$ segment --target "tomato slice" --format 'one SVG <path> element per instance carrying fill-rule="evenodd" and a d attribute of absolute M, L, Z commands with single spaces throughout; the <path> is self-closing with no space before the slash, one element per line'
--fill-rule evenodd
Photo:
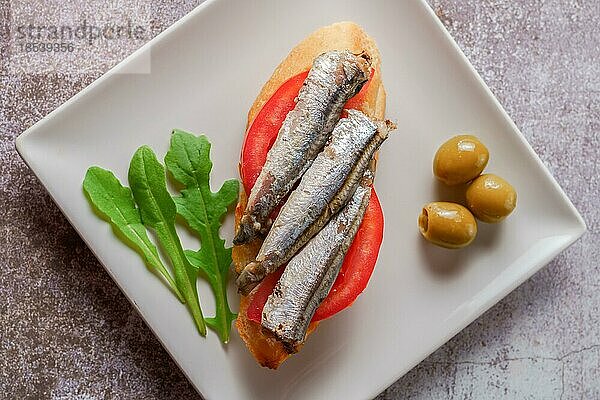
<path fill-rule="evenodd" d="M 251 124 L 248 128 L 242 150 L 240 165 L 240 172 L 242 180 L 246 193 L 249 194 L 257 179 L 266 161 L 267 153 L 275 141 L 282 124 L 286 116 L 295 106 L 295 100 L 303 83 L 308 75 L 308 70 L 301 73 L 287 80 L 271 97 L 264 105 Z"/>
<path fill-rule="evenodd" d="M 271 97 L 264 105 L 252 122 L 247 131 L 242 150 L 240 164 L 240 172 L 245 191 L 249 194 L 257 179 L 266 161 L 267 153 L 275 141 L 282 123 L 287 115 L 295 106 L 295 100 L 307 76 L 309 71 L 304 71 L 288 79 Z M 345 109 L 351 108 L 360 109 L 374 73 L 372 69 L 370 78 L 357 94 L 346 103 Z"/>
<path fill-rule="evenodd" d="M 347 253 L 339 273 L 328 295 L 313 315 L 312 322 L 323 320 L 350 306 L 366 287 L 374 269 L 383 237 L 384 220 L 381 206 L 374 189 L 369 204 L 362 222 L 352 243 Z M 267 276 L 260 284 L 251 295 L 252 299 L 247 310 L 248 319 L 255 322 L 260 323 L 262 318 L 262 311 L 267 300 L 286 267 L 281 267 L 275 272 Z"/>
<path fill-rule="evenodd" d="M 339 273 L 328 295 L 316 311 L 312 321 L 318 321 L 329 317 L 351 305 L 354 301 L 365 289 L 375 267 L 381 243 L 383 239 L 384 219 L 381 205 L 374 189 L 373 189 L 368 207 L 360 227 L 345 257 Z"/>
<path fill-rule="evenodd" d="M 247 309 L 247 315 L 249 320 L 256 322 L 260 324 L 262 317 L 262 312 L 268 298 L 271 294 L 284 271 L 285 267 L 281 267 L 265 278 L 264 279 L 253 293 L 251 294 L 252 298 Z"/>
<path fill-rule="evenodd" d="M 329 317 L 351 305 L 366 287 L 374 269 L 383 237 L 383 211 L 374 189 L 362 222 L 344 260 L 342 267 L 331 290 L 314 315 L 312 321 L 318 321 Z M 275 141 L 280 128 L 286 116 L 295 107 L 295 100 L 309 72 L 305 71 L 287 80 L 264 105 L 248 128 L 242 150 L 240 165 L 241 177 L 246 193 L 250 192 L 266 160 L 267 153 Z M 274 273 L 266 277 L 256 289 L 252 292 L 247 314 L 249 320 L 260 323 L 264 306 L 284 270 L 283 266 Z M 358 94 L 346 103 L 345 108 L 361 109 L 371 79 L 370 78 Z M 371 71 L 372 78 L 375 71 Z"/>

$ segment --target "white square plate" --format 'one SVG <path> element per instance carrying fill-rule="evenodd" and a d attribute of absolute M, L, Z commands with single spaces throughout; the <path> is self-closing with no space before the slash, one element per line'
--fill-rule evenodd
<path fill-rule="evenodd" d="M 18 138 L 17 149 L 52 197 L 199 391 L 208 399 L 361 399 L 375 396 L 547 263 L 582 234 L 586 228 L 580 216 L 424 1 L 285 1 L 267 0 L 258 2 L 208 1 Z M 145 269 L 138 256 L 114 237 L 108 225 L 93 214 L 80 188 L 87 167 L 97 164 L 112 170 L 124 181 L 131 154 L 142 144 L 150 144 L 161 158 L 167 150 L 171 129 L 178 128 L 208 135 L 213 144 L 214 183 L 235 176 L 248 107 L 276 65 L 298 41 L 318 27 L 342 20 L 356 20 L 379 43 L 383 61 L 383 78 L 388 94 L 387 117 L 399 121 L 399 131 L 383 146 L 376 184 L 386 215 L 385 238 L 375 273 L 366 291 L 351 308 L 324 323 L 301 351 L 276 371 L 259 368 L 234 332 L 232 341 L 225 348 L 211 331 L 206 338 L 199 337 L 187 312 L 159 280 Z M 464 132 L 477 134 L 492 152 L 488 169 L 512 181 L 520 196 L 515 214 L 498 226 L 480 224 L 480 234 L 475 244 L 462 251 L 448 251 L 426 244 L 419 236 L 416 219 L 422 205 L 445 196 L 431 176 L 431 160 L 438 145 L 452 135 Z M 205 285 L 200 287 L 206 313 L 212 309 L 211 297 Z M 133 74 L 129 71 L 150 59 L 150 74 Z M 231 236 L 231 221 L 225 230 Z"/>

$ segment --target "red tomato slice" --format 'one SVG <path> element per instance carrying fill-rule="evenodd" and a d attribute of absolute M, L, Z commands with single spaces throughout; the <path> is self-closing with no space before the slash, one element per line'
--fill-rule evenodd
<path fill-rule="evenodd" d="M 285 268 L 281 266 L 278 270 L 264 278 L 264 279 L 253 293 L 251 294 L 252 298 L 247 309 L 247 315 L 249 320 L 256 322 L 260 324 L 262 317 L 262 312 L 268 298 L 273 291 L 276 284 L 279 280 Z"/>
<path fill-rule="evenodd" d="M 307 70 L 287 80 L 271 97 L 264 105 L 252 122 L 247 131 L 242 150 L 240 165 L 240 171 L 242 180 L 246 193 L 249 194 L 257 179 L 266 161 L 267 153 L 275 141 L 282 123 L 287 115 L 295 106 L 295 100 L 308 74 Z M 353 108 L 360 109 L 371 80 L 370 79 L 355 96 L 346 103 L 345 108 Z M 375 73 L 372 69 L 371 79 Z"/>
<path fill-rule="evenodd" d="M 374 189 L 369 204 L 362 222 L 345 258 L 339 274 L 329 294 L 317 310 L 312 321 L 318 321 L 329 317 L 351 305 L 366 287 L 375 266 L 383 236 L 383 212 Z M 287 80 L 264 105 L 248 128 L 242 150 L 240 165 L 241 176 L 246 193 L 249 193 L 266 161 L 267 154 L 274 142 L 285 118 L 295 105 L 295 100 L 308 73 L 305 71 Z M 284 266 L 264 279 L 262 283 L 253 291 L 247 314 L 249 320 L 260 323 L 264 306 L 284 270 Z M 360 109 L 370 82 L 370 79 L 363 87 L 359 93 L 347 102 L 345 108 L 355 108 Z M 375 72 L 371 71 L 371 78 Z"/>
<path fill-rule="evenodd" d="M 381 242 L 383 238 L 384 219 L 382 209 L 374 189 L 369 204 L 360 227 L 347 253 L 340 271 L 328 295 L 316 311 L 311 322 L 323 320 L 350 306 L 366 287 L 375 267 Z M 255 322 L 260 323 L 262 318 L 262 311 L 267 300 L 286 267 L 282 267 L 266 277 L 251 295 L 252 299 L 247 310 L 248 319 Z"/>
<path fill-rule="evenodd" d="M 282 123 L 287 115 L 295 106 L 295 100 L 303 83 L 308 75 L 308 70 L 288 79 L 271 97 L 264 105 L 248 128 L 242 149 L 240 164 L 241 177 L 246 193 L 249 194 L 257 179 L 266 161 L 267 153 L 275 141 Z"/>
<path fill-rule="evenodd" d="M 357 233 L 345 257 L 340 271 L 328 295 L 316 311 L 311 321 L 317 321 L 325 319 L 350 306 L 366 287 L 374 270 L 383 236 L 384 226 L 384 217 L 379 200 L 374 189 L 373 189 L 367 210 Z"/>

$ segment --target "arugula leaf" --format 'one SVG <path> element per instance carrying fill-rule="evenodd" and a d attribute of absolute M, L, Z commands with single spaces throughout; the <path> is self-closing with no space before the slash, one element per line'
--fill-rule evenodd
<path fill-rule="evenodd" d="M 141 219 L 139 210 L 136 206 L 130 188 L 122 186 L 112 172 L 93 165 L 87 170 L 83 184 L 84 191 L 91 204 L 100 216 L 109 223 L 117 236 L 144 259 L 146 265 L 151 271 L 162 276 L 170 288 L 183 304 L 184 300 L 170 274 L 160 259 L 156 247 L 150 240 Z"/>
<path fill-rule="evenodd" d="M 131 189 L 122 185 L 112 172 L 96 167 L 89 167 L 82 186 L 88 199 L 99 215 L 109 223 L 117 236 L 142 256 L 148 267 L 163 278 L 182 303 L 186 304 L 201 335 L 206 336 L 206 324 L 217 332 L 223 342 L 228 343 L 232 321 L 237 317 L 230 309 L 227 298 L 227 285 L 229 269 L 231 262 L 231 248 L 225 248 L 225 241 L 218 235 L 222 220 L 228 209 L 238 199 L 239 183 L 235 180 L 226 181 L 218 192 L 214 193 L 210 190 L 210 174 L 212 167 L 210 156 L 210 144 L 205 136 L 196 137 L 191 134 L 177 130 L 173 133 L 170 150 L 164 159 L 173 178 L 183 187 L 180 197 L 172 197 L 166 186 L 165 169 L 149 146 L 142 146 L 135 153 L 130 164 L 128 177 Z M 214 317 L 203 318 L 196 283 L 200 273 L 207 279 L 215 296 L 216 310 Z M 198 251 L 184 250 L 178 237 L 175 225 L 178 214 L 187 222 L 188 227 L 200 237 L 201 247 Z M 160 259 L 157 248 L 148 236 L 147 229 L 154 230 L 159 243 L 171 262 L 174 278 Z"/>
<path fill-rule="evenodd" d="M 213 193 L 210 188 L 210 172 L 212 168 L 210 157 L 210 143 L 205 136 L 196 136 L 180 130 L 173 130 L 170 148 L 165 157 L 165 164 L 175 180 L 184 187 L 180 197 L 174 198 L 178 213 L 187 223 L 192 231 L 200 237 L 201 247 L 198 251 L 185 251 L 190 263 L 203 272 L 210 285 L 216 300 L 216 312 L 214 317 L 206 319 L 207 325 L 216 331 L 223 342 L 228 343 L 231 324 L 236 317 L 229 307 L 227 297 L 227 283 L 231 258 L 231 248 L 225 248 L 225 241 L 218 235 L 221 222 L 228 209 L 238 199 L 239 185 L 238 180 L 227 180 L 217 192 Z"/>
<path fill-rule="evenodd" d="M 142 220 L 145 226 L 152 228 L 156 233 L 159 241 L 172 263 L 177 286 L 181 292 L 192 315 L 198 330 L 202 336 L 206 336 L 206 325 L 202 313 L 198 296 L 196 283 L 198 274 L 198 270 L 189 262 L 184 252 L 175 228 L 176 206 L 167 189 L 166 184 L 164 167 L 157 159 L 153 151 L 147 146 L 142 146 L 135 153 L 131 161 L 128 175 L 129 181 L 134 198 L 139 207 Z"/>

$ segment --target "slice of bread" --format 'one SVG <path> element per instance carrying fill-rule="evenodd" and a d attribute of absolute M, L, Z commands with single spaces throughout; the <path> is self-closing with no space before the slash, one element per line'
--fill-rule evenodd
<path fill-rule="evenodd" d="M 367 115 L 374 119 L 383 120 L 385 114 L 386 94 L 381 80 L 380 61 L 380 54 L 374 41 L 356 24 L 352 22 L 340 22 L 318 29 L 293 48 L 289 54 L 278 66 L 269 80 L 265 84 L 249 111 L 248 116 L 247 127 L 252 122 L 265 103 L 282 84 L 289 78 L 309 69 L 317 56 L 327 51 L 336 50 L 349 50 L 356 54 L 365 52 L 370 56 L 374 72 L 362 105 L 360 109 Z M 251 299 L 252 292 L 250 296 L 241 296 L 239 312 L 236 324 L 239 333 L 248 348 L 260 365 L 275 369 L 291 354 L 278 340 L 264 331 L 260 325 L 252 321 L 248 320 L 246 311 Z M 245 265 L 254 260 L 262 243 L 261 239 L 256 239 L 252 242 L 242 245 L 234 246 L 232 256 L 236 272 L 239 273 Z M 235 217 L 236 229 L 246 204 L 248 194 L 242 190 L 236 210 Z M 316 329 L 317 323 L 311 323 L 307 335 Z"/>

